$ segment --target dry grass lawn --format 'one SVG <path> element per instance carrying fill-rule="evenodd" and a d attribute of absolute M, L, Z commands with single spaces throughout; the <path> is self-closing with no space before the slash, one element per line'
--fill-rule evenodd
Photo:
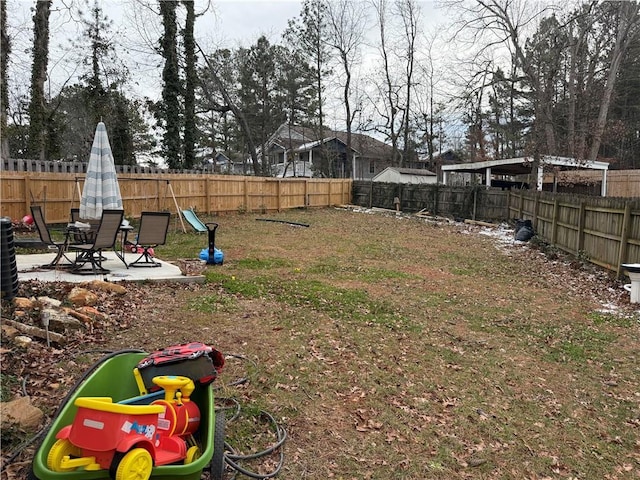
<path fill-rule="evenodd" d="M 503 245 L 495 237 L 480 234 L 481 227 L 458 224 L 433 224 L 422 219 L 329 209 L 318 211 L 297 211 L 261 216 L 250 214 L 218 217 L 217 245 L 225 252 L 225 265 L 206 267 L 206 284 L 183 287 L 144 285 L 130 287 L 148 291 L 147 300 L 133 311 L 132 327 L 115 332 L 103 348 L 141 348 L 152 350 L 183 341 L 202 341 L 229 353 L 247 357 L 251 362 L 229 359 L 217 396 L 239 398 L 246 420 L 228 425 L 228 439 L 235 444 L 263 448 L 271 439 L 267 426 L 251 423 L 260 409 L 270 412 L 288 430 L 282 479 L 543 479 L 547 478 L 616 479 L 640 478 L 640 377 L 638 352 L 640 315 L 617 284 L 605 275 L 583 270 L 558 258 L 551 260 L 529 245 Z M 156 249 L 161 258 L 185 258 L 207 246 L 206 235 L 172 233 L 170 245 Z M 260 221 L 256 218 L 306 222 L 309 228 Z M 272 457 L 251 467 L 267 473 L 278 458 Z M 223 386 L 244 374 L 250 381 L 240 386 Z M 618 306 L 617 310 L 603 310 L 608 301 Z"/>

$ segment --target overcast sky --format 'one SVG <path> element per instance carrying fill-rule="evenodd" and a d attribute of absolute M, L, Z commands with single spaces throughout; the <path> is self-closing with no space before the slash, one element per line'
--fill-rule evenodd
<path fill-rule="evenodd" d="M 293 0 L 196 0 L 196 11 L 202 13 L 196 23 L 196 38 L 203 48 L 250 46 L 264 33 L 270 41 L 277 42 L 289 19 L 296 17 L 300 13 L 301 2 Z M 113 22 L 114 40 L 118 48 L 118 54 L 122 61 L 130 65 L 134 79 L 137 84 L 134 88 L 137 95 L 146 95 L 156 90 L 159 80 L 157 72 L 159 57 L 148 55 L 151 45 L 156 43 L 161 33 L 157 15 L 141 6 L 137 0 L 99 0 L 103 11 Z M 56 94 L 64 81 L 74 74 L 77 64 L 68 52 L 70 42 L 79 38 L 80 30 L 76 16 L 63 9 L 61 0 L 54 0 L 50 17 L 52 38 L 50 44 L 49 70 L 52 83 L 51 88 L 52 94 Z M 7 17 L 12 44 L 12 54 L 10 68 L 10 81 L 16 81 L 22 90 L 28 88 L 31 64 L 30 50 L 33 32 L 32 9 L 36 0 L 7 0 Z M 66 0 L 65 5 L 84 3 L 78 0 Z M 148 4 L 157 5 L 155 1 L 146 0 Z M 156 70 L 152 76 L 150 70 Z"/>
<path fill-rule="evenodd" d="M 195 0 L 196 12 L 201 13 L 196 22 L 196 40 L 205 51 L 212 51 L 218 48 L 250 47 L 263 34 L 273 43 L 278 43 L 289 21 L 299 16 L 302 5 L 302 0 Z M 161 78 L 162 60 L 158 54 L 153 52 L 162 33 L 161 21 L 157 13 L 157 0 L 98 0 L 103 11 L 113 23 L 111 29 L 119 60 L 129 67 L 132 81 L 127 96 L 140 98 L 147 97 L 158 100 L 161 94 Z M 86 72 L 86 67 L 79 66 L 81 56 L 86 57 L 88 44 L 83 49 L 70 49 L 71 44 L 82 37 L 82 28 L 78 20 L 77 5 L 86 5 L 86 0 L 54 0 L 50 20 L 51 39 L 50 43 L 49 72 L 50 79 L 45 88 L 51 96 L 57 95 L 65 83 L 74 83 L 78 75 Z M 36 0 L 7 0 L 7 18 L 12 44 L 12 55 L 10 59 L 9 82 L 10 96 L 28 95 L 30 81 L 33 26 L 32 10 Z M 425 38 L 442 32 L 438 26 L 446 17 L 435 6 L 435 0 L 419 1 L 422 20 L 420 32 Z M 431 55 L 443 57 L 452 53 L 446 49 L 435 48 Z M 377 41 L 378 32 L 372 21 L 369 34 L 373 42 Z M 368 54 L 361 57 L 378 62 L 378 55 L 373 48 Z M 334 128 L 343 128 L 342 121 L 336 118 Z M 363 60 L 363 73 L 366 65 L 371 65 L 371 61 Z M 337 104 L 333 106 L 336 112 L 343 109 Z M 70 5 L 77 7 L 71 9 L 62 7 Z M 327 105 L 326 112 L 331 111 L 331 105 Z M 178 9 L 179 13 L 184 14 L 184 9 Z M 89 0 L 89 5 L 93 5 L 93 0 Z"/>

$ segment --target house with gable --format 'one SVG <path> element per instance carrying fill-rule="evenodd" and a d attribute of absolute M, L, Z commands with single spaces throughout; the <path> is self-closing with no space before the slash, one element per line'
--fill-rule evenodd
<path fill-rule="evenodd" d="M 370 179 L 392 164 L 392 147 L 368 135 L 352 132 L 351 149 L 347 151 L 347 133 L 326 129 L 321 134 L 314 128 L 284 124 L 279 127 L 266 144 L 266 154 L 263 161 L 268 161 L 272 168 L 272 172 L 278 177 L 301 177 L 326 176 L 328 171 L 330 176 L 338 178 L 352 178 L 358 180 Z M 262 157 L 259 150 L 258 155 Z"/>

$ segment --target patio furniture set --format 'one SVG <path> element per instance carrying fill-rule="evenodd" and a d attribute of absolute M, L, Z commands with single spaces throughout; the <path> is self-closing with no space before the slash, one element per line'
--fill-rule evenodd
<path fill-rule="evenodd" d="M 52 236 L 50 227 L 46 222 L 40 206 L 32 206 L 31 210 L 41 241 L 57 254 L 52 261 L 40 268 L 54 269 L 63 268 L 73 274 L 106 274 L 111 272 L 102 265 L 105 259 L 103 252 L 113 250 L 118 258 L 123 262 L 126 268 L 135 267 L 159 267 L 162 265 L 153 258 L 153 248 L 165 244 L 170 220 L 170 212 L 142 212 L 135 242 L 128 241 L 129 234 L 135 229 L 124 220 L 124 210 L 103 210 L 100 220 L 84 220 L 79 218 L 79 209 L 71 209 L 71 222 L 66 225 L 63 241 L 55 241 Z M 127 262 L 125 254 L 129 248 L 137 257 L 131 262 Z"/>

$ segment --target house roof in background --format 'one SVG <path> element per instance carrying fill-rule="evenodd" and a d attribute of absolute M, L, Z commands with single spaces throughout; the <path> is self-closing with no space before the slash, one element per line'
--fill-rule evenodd
<path fill-rule="evenodd" d="M 431 176 L 436 176 L 436 173 L 426 169 L 405 168 L 395 167 L 387 167 L 387 169 L 397 170 L 396 171 L 402 174 L 412 175 Z"/>
<path fill-rule="evenodd" d="M 333 130 L 325 128 L 323 134 L 316 129 L 312 128 L 283 124 L 278 129 L 271 138 L 269 143 L 276 143 L 284 147 L 289 150 L 295 150 L 300 151 L 303 145 L 332 139 L 336 139 L 347 145 L 347 133 Z M 351 148 L 357 152 L 360 156 L 370 158 L 388 158 L 392 152 L 392 147 L 383 142 L 365 134 L 357 133 L 352 133 L 351 144 Z"/>
<path fill-rule="evenodd" d="M 372 178 L 372 181 L 377 182 L 401 183 L 412 184 L 435 183 L 437 176 L 434 172 L 424 169 L 406 168 L 394 167 L 387 167 Z"/>

